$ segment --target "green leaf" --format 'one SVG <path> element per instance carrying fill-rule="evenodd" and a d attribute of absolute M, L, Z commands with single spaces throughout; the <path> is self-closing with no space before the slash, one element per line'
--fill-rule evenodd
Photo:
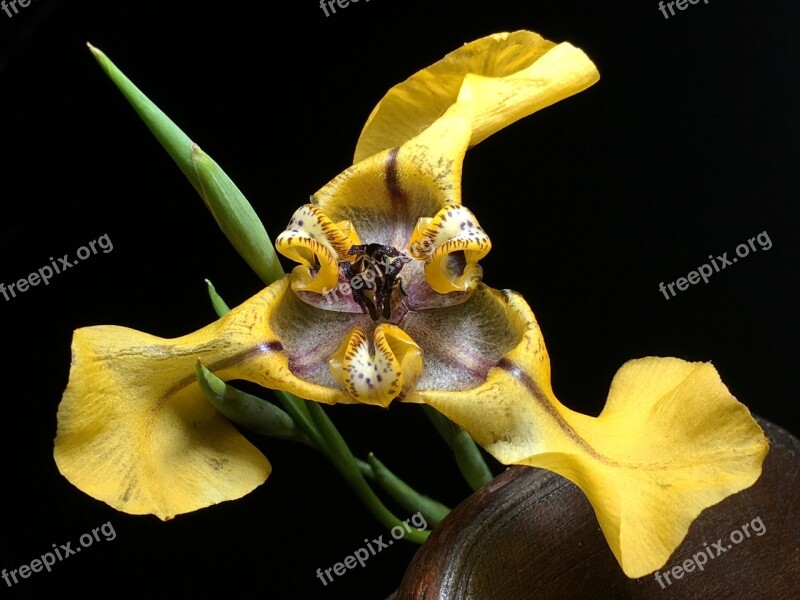
<path fill-rule="evenodd" d="M 226 236 L 239 253 L 264 282 L 268 284 L 282 277 L 284 273 L 267 232 L 250 204 L 238 188 L 219 166 L 207 155 L 163 112 L 122 73 L 102 51 L 88 44 L 90 50 L 102 68 L 119 89 L 153 134 L 172 158 L 199 194 Z"/>
<path fill-rule="evenodd" d="M 213 308 L 218 317 L 222 317 L 230 311 L 230 309 L 225 301 L 219 295 L 210 280 L 206 279 L 207 289 Z"/>
<path fill-rule="evenodd" d="M 198 361 L 196 365 L 196 374 L 199 385 L 209 402 L 226 417 L 236 424 L 256 434 L 282 439 L 300 442 L 312 446 L 308 438 L 295 424 L 291 417 L 278 407 L 269 402 L 236 389 L 215 376 Z"/>

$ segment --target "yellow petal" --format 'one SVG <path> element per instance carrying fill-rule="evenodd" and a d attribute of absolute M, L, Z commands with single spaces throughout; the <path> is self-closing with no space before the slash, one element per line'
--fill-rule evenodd
<path fill-rule="evenodd" d="M 177 515 L 245 495 L 265 481 L 270 471 L 269 461 L 206 401 L 195 380 L 194 367 L 198 358 L 221 379 L 245 379 L 271 388 L 290 389 L 325 402 L 335 402 L 344 392 L 310 384 L 295 377 L 288 367 L 288 357 L 269 320 L 288 288 L 288 278 L 283 278 L 212 324 L 192 334 L 174 339 L 163 339 L 124 327 L 104 326 L 81 328 L 74 333 L 69 383 L 59 406 L 54 455 L 60 472 L 81 490 L 121 511 L 136 514 L 152 513 L 165 520 Z"/>
<path fill-rule="evenodd" d="M 58 410 L 58 432 L 55 444 L 55 459 L 62 474 L 80 489 L 122 511 L 134 514 L 152 513 L 165 520 L 179 514 L 245 495 L 264 482 L 270 472 L 270 462 L 208 403 L 194 383 L 174 392 L 170 390 L 178 377 L 168 365 L 170 349 L 159 339 L 142 333 L 115 327 L 95 327 L 76 330 L 72 344 L 73 359 L 70 381 Z M 191 372 L 182 370 L 183 377 Z"/>
<path fill-rule="evenodd" d="M 411 256 L 416 259 L 425 259 L 425 277 L 432 289 L 441 294 L 457 291 L 468 291 L 474 289 L 482 278 L 482 268 L 476 263 L 491 250 L 491 242 L 472 212 L 462 205 L 449 205 L 440 210 L 434 218 L 420 219 L 408 246 Z"/>
<path fill-rule="evenodd" d="M 565 42 L 550 50 L 526 69 L 501 78 L 468 73 L 459 92 L 458 102 L 472 102 L 474 113 L 470 146 L 477 144 L 496 132 L 522 118 L 584 90 L 599 80 L 599 75 L 593 63 L 581 50 Z"/>
<path fill-rule="evenodd" d="M 348 221 L 334 222 L 318 207 L 308 204 L 296 210 L 287 227 L 276 239 L 275 245 L 277 250 L 289 258 L 300 263 L 292 272 L 292 288 L 296 291 L 305 291 L 321 293 L 336 286 L 339 276 L 339 261 L 347 260 L 349 247 L 361 243 L 356 232 Z"/>
<path fill-rule="evenodd" d="M 329 360 L 329 367 L 332 375 L 357 401 L 386 407 L 397 397 L 412 391 L 422 372 L 422 352 L 412 338 L 398 327 L 390 324 L 380 324 L 375 328 L 373 344 L 369 342 L 366 331 L 360 326 L 353 329 Z"/>
<path fill-rule="evenodd" d="M 704 510 L 757 481 L 769 444 L 748 410 L 731 395 L 710 363 L 692 363 L 674 358 L 645 358 L 625 363 L 613 381 L 606 409 L 597 419 L 571 411 L 558 402 L 550 387 L 549 359 L 534 316 L 530 312 L 529 327 L 521 343 L 492 368 L 485 384 L 464 392 L 421 391 L 417 395 L 470 432 L 479 444 L 505 464 L 520 464 L 545 468 L 572 480 L 586 493 L 613 553 L 628 577 L 641 577 L 663 566 L 685 536 L 692 521 Z"/>
<path fill-rule="evenodd" d="M 470 147 L 506 126 L 523 117 L 589 87 L 600 78 L 595 66 L 582 51 L 566 43 L 557 45 L 532 32 L 519 31 L 511 33 L 498 33 L 467 44 L 391 89 L 373 110 L 360 136 L 353 161 L 358 162 L 377 152 L 403 144 L 436 121 L 457 100 L 474 102 L 475 108 Z M 461 91 L 466 79 L 469 84 L 467 91 Z"/>
<path fill-rule="evenodd" d="M 318 191 L 311 199 L 333 220 L 349 220 L 365 243 L 378 243 L 399 248 L 405 246 L 419 218 L 434 216 L 445 205 L 453 203 L 460 204 L 462 164 L 471 132 L 470 125 L 471 108 L 468 104 L 451 107 L 434 125 L 397 148 L 386 150 L 350 167 Z"/>

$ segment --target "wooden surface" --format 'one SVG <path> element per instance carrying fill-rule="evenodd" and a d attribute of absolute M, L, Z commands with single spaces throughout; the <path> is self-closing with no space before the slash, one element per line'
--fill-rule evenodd
<path fill-rule="evenodd" d="M 686 539 L 661 570 L 661 584 L 653 574 L 634 580 L 626 578 L 608 547 L 586 498 L 574 484 L 546 470 L 513 466 L 456 508 L 433 533 L 411 562 L 395 599 L 400 600 L 521 600 L 687 599 L 800 600 L 800 441 L 781 428 L 759 419 L 772 445 L 761 478 L 754 486 L 706 510 L 693 524 Z M 718 542 L 731 547 L 717 556 L 718 549 L 707 550 L 715 557 L 707 560 L 701 572 L 696 566 L 678 579 L 670 574 L 668 584 L 663 574 Z M 739 533 L 747 523 L 750 536 Z"/>

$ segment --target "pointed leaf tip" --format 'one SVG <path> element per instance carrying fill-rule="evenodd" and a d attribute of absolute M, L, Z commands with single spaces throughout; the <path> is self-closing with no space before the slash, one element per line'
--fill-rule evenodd
<path fill-rule="evenodd" d="M 243 194 L 214 160 L 206 154 L 162 111 L 98 49 L 87 43 L 90 50 L 104 71 L 121 92 L 199 194 L 226 236 L 236 249 L 265 283 L 271 283 L 284 275 L 283 270 L 263 225 Z"/>

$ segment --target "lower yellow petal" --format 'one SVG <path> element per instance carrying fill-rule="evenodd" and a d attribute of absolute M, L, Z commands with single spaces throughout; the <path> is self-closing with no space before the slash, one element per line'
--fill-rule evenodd
<path fill-rule="evenodd" d="M 273 327 L 273 316 L 287 293 L 293 295 L 286 276 L 208 326 L 178 339 L 165 339 L 123 327 L 107 326 L 81 328 L 74 333 L 69 382 L 58 409 L 58 430 L 53 453 L 60 472 L 81 490 L 121 511 L 136 514 L 152 513 L 163 519 L 245 495 L 265 481 L 271 469 L 268 460 L 205 400 L 193 372 L 197 359 L 222 379 L 244 379 L 269 387 L 285 389 L 330 404 L 347 395 L 344 391 L 312 384 L 295 377 L 289 368 L 287 353 Z"/>
<path fill-rule="evenodd" d="M 752 485 L 758 479 L 769 443 L 747 409 L 731 395 L 710 363 L 691 363 L 674 358 L 646 358 L 625 363 L 613 381 L 606 410 L 596 419 L 570 410 L 558 402 L 550 388 L 549 359 L 532 312 L 528 331 L 521 343 L 491 370 L 485 384 L 464 392 L 419 391 L 418 396 L 466 429 L 479 443 L 504 464 L 521 464 L 549 469 L 576 483 L 587 495 L 610 546 L 627 576 L 640 577 L 662 567 L 684 538 L 692 521 L 706 508 Z"/>
<path fill-rule="evenodd" d="M 364 328 L 359 326 L 354 328 L 329 360 L 329 367 L 332 375 L 357 401 L 386 407 L 395 398 L 413 389 L 422 372 L 422 352 L 412 338 L 398 327 L 390 324 L 381 324 L 376 327 L 371 344 Z"/>
<path fill-rule="evenodd" d="M 170 364 L 171 349 L 161 339 L 142 333 L 115 327 L 83 328 L 75 332 L 72 348 L 73 359 L 69 384 L 58 409 L 58 432 L 55 442 L 55 459 L 61 473 L 81 490 L 121 511 L 133 514 L 154 514 L 163 520 L 210 505 L 244 496 L 265 481 L 271 470 L 268 460 L 209 404 L 194 382 L 173 393 L 169 388 L 176 383 Z"/>

